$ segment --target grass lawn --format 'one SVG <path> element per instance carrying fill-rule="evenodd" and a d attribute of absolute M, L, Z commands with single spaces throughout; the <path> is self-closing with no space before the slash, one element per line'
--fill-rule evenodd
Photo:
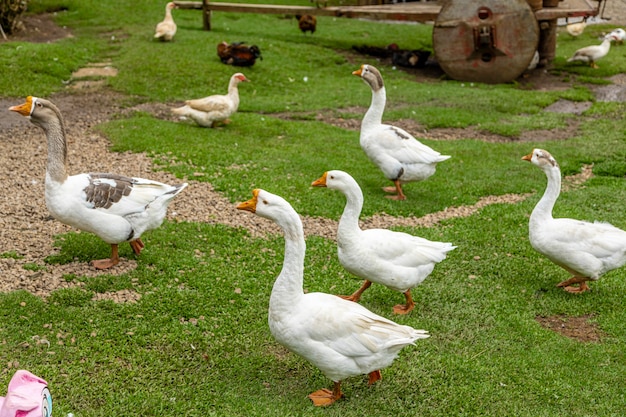
<path fill-rule="evenodd" d="M 280 416 L 303 415 L 346 416 L 619 416 L 626 405 L 623 383 L 626 366 L 625 269 L 613 271 L 591 285 L 593 291 L 576 297 L 554 287 L 569 275 L 534 251 L 528 241 L 528 218 L 546 185 L 545 174 L 520 158 L 537 146 L 551 151 L 566 176 L 578 173 L 584 165 L 593 164 L 594 178 L 561 194 L 554 216 L 606 221 L 626 229 L 626 139 L 626 106 L 620 102 L 597 102 L 591 89 L 626 69 L 626 46 L 615 46 L 597 70 L 565 62 L 575 49 L 594 43 L 611 25 L 590 25 L 579 39 L 560 34 L 552 74 L 571 84 L 567 89 L 539 91 L 514 82 L 500 85 L 472 84 L 444 78 L 418 84 L 409 73 L 380 64 L 389 97 L 384 120 L 414 119 L 426 129 L 447 128 L 468 129 L 453 141 L 422 140 L 451 159 L 439 165 L 437 173 L 425 182 L 405 186 L 406 203 L 385 199 L 380 187 L 390 185 L 359 148 L 357 132 L 320 122 L 314 116 L 321 112 L 359 121 L 370 102 L 371 90 L 350 73 L 359 67 L 350 52 L 353 45 L 399 43 L 402 48 L 432 48 L 431 26 L 320 17 L 314 36 L 301 34 L 293 17 L 214 12 L 212 32 L 203 31 L 199 11 L 173 10 L 179 30 L 173 43 L 153 42 L 154 25 L 163 18 L 164 1 L 30 0 L 31 13 L 57 10 L 56 23 L 70 27 L 75 37 L 47 44 L 0 43 L 1 97 L 46 96 L 62 91 L 72 72 L 90 62 L 110 61 L 119 71 L 107 87 L 127 95 L 129 106 L 145 102 L 171 103 L 224 91 L 235 68 L 221 64 L 214 49 L 219 41 L 243 41 L 260 46 L 264 59 L 241 71 L 253 82 L 240 85 L 241 108 L 226 128 L 209 130 L 136 112 L 94 127 L 111 141 L 112 151 L 149 152 L 158 167 L 179 177 L 209 182 L 234 204 L 249 199 L 253 188 L 262 188 L 286 198 L 301 215 L 339 219 L 345 201 L 340 193 L 310 188 L 310 183 L 328 170 L 341 168 L 357 179 L 365 194 L 364 218 L 383 213 L 394 216 L 421 216 L 455 206 L 470 205 L 489 195 L 536 193 L 518 204 L 492 204 L 467 217 L 445 220 L 432 227 L 398 227 L 404 231 L 458 246 L 413 293 L 417 306 L 409 316 L 391 317 L 391 306 L 402 301 L 402 295 L 374 284 L 360 302 L 374 312 L 431 333 L 432 337 L 404 349 L 379 383 L 368 387 L 366 377 L 354 377 L 342 383 L 346 398 L 328 408 L 315 409 L 305 395 L 332 384 L 316 368 L 274 342 L 267 325 L 268 298 L 283 261 L 283 237 L 252 238 L 246 230 L 197 222 L 168 222 L 150 234 L 150 246 L 137 258 L 138 268 L 124 275 L 67 276 L 68 281 L 83 282 L 82 288 L 56 290 L 46 301 L 23 291 L 0 294 L 0 396 L 4 394 L 17 365 L 47 379 L 54 398 L 54 416 Z M 339 265 L 334 241 L 311 235 L 307 240 L 305 288 L 310 291 L 350 294 L 361 284 Z M 46 261 L 53 264 L 108 256 L 109 247 L 88 233 L 69 233 L 58 238 L 61 254 Z M 601 334 L 599 341 L 583 342 L 541 327 L 537 317 L 584 317 Z M 562 128 L 578 122 L 576 133 L 566 140 L 519 141 L 521 133 Z M 549 113 L 543 109 L 561 99 L 593 103 L 582 115 Z M 109 300 L 92 301 L 93 294 L 130 289 L 143 295 L 137 303 L 119 304 Z M 488 143 L 471 136 L 477 130 L 511 139 Z M 2 258 L 20 256 L 10 248 L 0 248 Z M 132 257 L 126 244 L 121 256 Z M 280 3 L 308 5 L 306 0 Z"/>

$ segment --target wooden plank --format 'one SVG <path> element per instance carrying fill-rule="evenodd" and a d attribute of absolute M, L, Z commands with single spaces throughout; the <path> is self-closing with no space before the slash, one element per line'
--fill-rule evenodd
<path fill-rule="evenodd" d="M 217 2 L 206 1 L 207 14 L 213 11 L 270 14 L 307 14 L 321 16 L 330 16 L 352 18 L 367 18 L 379 20 L 392 20 L 422 22 L 435 21 L 441 9 L 441 5 L 434 2 L 418 2 L 381 5 L 317 7 L 271 4 L 260 4 Z M 589 0 L 565 0 L 560 2 L 558 7 L 544 8 L 535 11 L 536 20 L 553 20 L 559 18 L 593 16 L 598 15 L 598 7 Z M 180 9 L 194 9 L 203 10 L 203 1 L 174 1 Z"/>
<path fill-rule="evenodd" d="M 305 6 L 270 4 L 256 4 L 221 2 L 207 2 L 207 9 L 213 11 L 268 14 L 307 14 L 321 16 L 328 16 L 352 18 L 368 18 L 382 20 L 399 20 L 423 22 L 435 20 L 440 10 L 441 6 L 428 3 L 408 4 L 394 5 L 350 6 L 314 7 Z M 201 1 L 174 1 L 180 9 L 204 9 Z"/>
<path fill-rule="evenodd" d="M 561 18 L 578 17 L 585 17 L 596 16 L 599 11 L 599 2 L 595 5 L 588 0 L 566 0 L 559 2 L 559 7 L 545 7 L 534 12 L 537 20 L 552 20 Z"/>

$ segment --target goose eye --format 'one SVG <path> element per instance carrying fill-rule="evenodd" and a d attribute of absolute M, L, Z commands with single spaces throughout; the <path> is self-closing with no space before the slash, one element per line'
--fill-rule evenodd
<path fill-rule="evenodd" d="M 268 205 L 269 204 L 267 200 L 263 200 L 263 202 L 262 200 L 263 204 Z"/>
<path fill-rule="evenodd" d="M 331 175 L 330 178 L 332 179 L 336 178 L 335 177 Z"/>

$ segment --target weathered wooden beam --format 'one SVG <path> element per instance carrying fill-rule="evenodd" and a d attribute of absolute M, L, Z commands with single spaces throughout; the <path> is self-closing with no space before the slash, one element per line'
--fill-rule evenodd
<path fill-rule="evenodd" d="M 319 7 L 271 4 L 257 4 L 204 1 L 173 1 L 180 9 L 195 9 L 203 11 L 203 25 L 206 30 L 210 30 L 210 19 L 212 11 L 234 12 L 268 14 L 281 14 L 300 15 L 307 14 L 321 16 L 329 16 L 351 18 L 367 18 L 377 20 L 389 20 L 423 22 L 435 21 L 441 9 L 441 5 L 436 2 L 419 2 L 358 6 L 341 6 Z M 559 2 L 559 7 L 545 7 L 534 12 L 538 21 L 554 20 L 559 18 L 593 16 L 598 15 L 598 8 L 589 0 L 566 0 Z"/>

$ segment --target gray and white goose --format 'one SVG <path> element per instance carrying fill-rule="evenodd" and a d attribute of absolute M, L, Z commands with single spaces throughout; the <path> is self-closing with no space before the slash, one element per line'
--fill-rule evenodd
<path fill-rule="evenodd" d="M 363 119 L 360 131 L 360 145 L 370 160 L 380 168 L 387 179 L 394 183 L 394 187 L 384 187 L 384 191 L 396 194 L 386 196 L 391 199 L 406 200 L 401 184 L 425 180 L 435 173 L 437 163 L 447 160 L 450 156 L 444 155 L 421 143 L 409 133 L 398 127 L 382 123 L 382 118 L 386 103 L 386 92 L 383 79 L 378 69 L 370 65 L 364 64 L 352 74 L 359 76 L 372 89 L 372 98 L 370 106 Z"/>
<path fill-rule="evenodd" d="M 28 96 L 22 105 L 13 106 L 8 109 L 29 118 L 32 123 L 44 130 L 47 138 L 48 151 L 45 181 L 45 196 L 46 206 L 54 218 L 75 228 L 93 233 L 112 246 L 111 258 L 91 261 L 91 265 L 98 269 L 107 269 L 119 263 L 118 243 L 129 242 L 134 252 L 139 255 L 144 246 L 141 237 L 144 232 L 157 228 L 161 225 L 165 217 L 168 206 L 174 197 L 186 187 L 187 183 L 171 185 L 147 179 L 104 173 L 83 173 L 69 176 L 68 171 L 68 151 L 64 121 L 60 111 L 52 102 L 44 99 Z"/>

